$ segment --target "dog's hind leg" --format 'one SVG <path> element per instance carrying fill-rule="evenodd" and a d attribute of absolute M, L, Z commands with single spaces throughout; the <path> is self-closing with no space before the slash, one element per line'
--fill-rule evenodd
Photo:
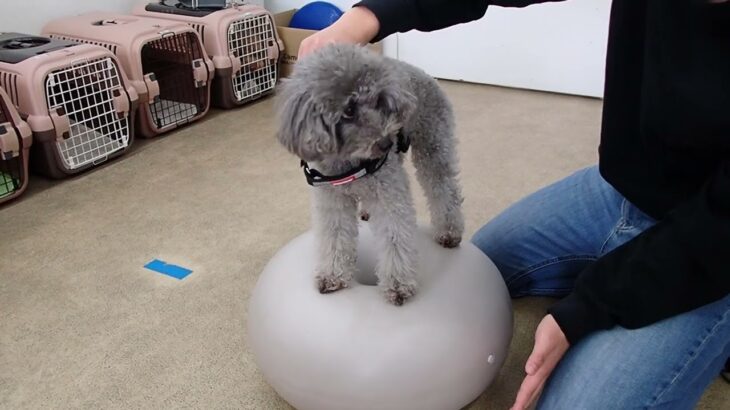
<path fill-rule="evenodd" d="M 317 239 L 319 259 L 319 263 L 316 269 L 316 282 L 318 290 L 322 293 L 330 293 L 347 287 L 356 268 L 358 226 L 357 219 L 357 203 L 354 198 L 344 195 L 329 187 L 317 188 L 313 196 L 313 223 Z"/>
<path fill-rule="evenodd" d="M 417 260 L 417 253 L 415 245 L 416 217 L 416 212 L 414 208 L 406 174 L 402 167 L 391 169 L 392 175 L 379 181 L 376 187 L 377 191 L 371 200 L 366 200 L 364 204 L 370 212 L 370 223 L 374 231 L 379 244 L 380 258 L 376 268 L 379 286 L 388 301 L 393 304 L 399 306 L 415 294 L 417 286 L 416 276 Z"/>
<path fill-rule="evenodd" d="M 453 248 L 460 244 L 464 228 L 464 222 L 461 208 L 463 201 L 460 185 L 458 179 L 458 161 L 456 153 L 456 142 L 453 135 L 453 126 L 450 121 L 439 116 L 429 117 L 430 123 L 419 127 L 422 131 L 413 135 L 413 145 L 412 158 L 417 171 L 416 174 L 427 198 L 431 219 L 435 232 L 435 240 L 441 245 L 447 248 Z"/>

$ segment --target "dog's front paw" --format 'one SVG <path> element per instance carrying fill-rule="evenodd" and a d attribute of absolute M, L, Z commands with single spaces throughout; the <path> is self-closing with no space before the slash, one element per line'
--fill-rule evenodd
<path fill-rule="evenodd" d="M 445 248 L 454 248 L 459 246 L 462 240 L 461 235 L 449 232 L 438 234 L 437 233 L 436 238 L 437 243 Z"/>
<path fill-rule="evenodd" d="M 329 275 L 318 275 L 316 278 L 316 283 L 320 293 L 325 294 L 334 292 L 349 286 L 347 281 L 340 277 Z"/>
<path fill-rule="evenodd" d="M 407 285 L 399 282 L 395 282 L 392 286 L 385 289 L 384 292 L 387 301 L 392 304 L 398 306 L 402 306 L 406 300 L 410 298 L 415 295 L 416 289 L 416 285 L 414 284 Z"/>

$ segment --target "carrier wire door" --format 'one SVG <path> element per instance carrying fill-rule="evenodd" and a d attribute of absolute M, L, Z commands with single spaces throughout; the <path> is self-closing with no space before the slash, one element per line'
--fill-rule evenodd
<path fill-rule="evenodd" d="M 0 34 L 0 84 L 8 90 L 12 100 L 33 131 L 34 140 L 31 163 L 33 169 L 49 177 L 60 178 L 90 168 L 124 152 L 131 146 L 134 136 L 134 117 L 138 96 L 122 72 L 114 55 L 104 47 L 42 37 L 13 33 Z"/>
<path fill-rule="evenodd" d="M 208 93 L 206 87 L 195 78 L 195 69 L 204 68 L 203 54 L 195 33 L 191 32 L 186 32 L 168 36 L 146 43 L 142 49 L 142 65 L 145 76 L 154 76 L 159 85 L 159 95 L 150 106 L 150 112 L 157 127 L 162 128 L 190 121 L 201 113 L 207 111 Z"/>
<path fill-rule="evenodd" d="M 28 162 L 29 150 L 32 140 L 30 127 L 20 117 L 5 91 L 0 87 L 0 205 L 22 194 L 28 183 Z"/>
<path fill-rule="evenodd" d="M 210 2 L 200 3 L 186 1 L 164 0 L 136 7 L 133 13 L 138 16 L 151 17 L 185 23 L 194 28 L 201 38 L 208 56 L 212 59 L 215 69 L 215 76 L 213 88 L 213 98 L 215 105 L 224 108 L 233 108 L 271 93 L 278 79 L 278 64 L 283 48 L 283 42 L 279 39 L 272 15 L 264 8 L 256 5 L 220 2 L 216 4 Z"/>
<path fill-rule="evenodd" d="M 82 15 L 58 19 L 50 22 L 43 29 L 45 33 L 55 38 L 104 46 L 116 55 L 140 97 L 138 129 L 143 136 L 152 137 L 197 120 L 207 113 L 210 102 L 211 81 L 213 74 L 213 63 L 206 55 L 197 32 L 188 25 L 166 20 L 109 13 L 89 13 Z"/>
<path fill-rule="evenodd" d="M 277 45 L 274 29 L 270 16 L 264 14 L 239 20 L 229 26 L 228 33 L 228 47 L 232 54 L 241 60 L 241 71 L 233 79 L 233 90 L 238 101 L 245 101 L 273 91 L 277 80 L 277 65 L 276 60 L 272 61 L 270 50 Z"/>
<path fill-rule="evenodd" d="M 107 57 L 88 61 L 84 61 L 51 72 L 47 77 L 45 85 L 49 115 L 65 115 L 68 120 L 68 137 L 57 144 L 65 166 L 71 170 L 90 164 L 95 164 L 105 161 L 109 155 L 128 146 L 130 135 L 130 125 L 128 116 L 119 116 L 114 100 L 122 97 L 123 87 L 118 68 L 111 58 Z"/>

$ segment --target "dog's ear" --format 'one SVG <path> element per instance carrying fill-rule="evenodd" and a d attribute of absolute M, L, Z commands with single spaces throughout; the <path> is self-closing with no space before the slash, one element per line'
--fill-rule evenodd
<path fill-rule="evenodd" d="M 336 139 L 332 134 L 333 127 L 327 121 L 321 109 L 317 106 L 307 88 L 300 85 L 291 80 L 283 84 L 277 107 L 279 128 L 277 134 L 278 141 L 291 152 L 306 161 L 316 161 L 321 160 L 323 156 L 329 153 L 336 152 Z"/>
<path fill-rule="evenodd" d="M 382 111 L 385 115 L 395 117 L 399 123 L 403 124 L 409 119 L 415 110 L 417 98 L 411 93 L 398 87 L 389 87 L 389 88 L 381 92 L 378 97 L 378 109 Z"/>

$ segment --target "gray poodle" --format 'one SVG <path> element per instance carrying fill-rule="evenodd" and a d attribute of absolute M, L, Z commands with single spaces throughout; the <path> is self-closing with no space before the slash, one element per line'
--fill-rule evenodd
<path fill-rule="evenodd" d="M 408 64 L 372 53 L 362 46 L 330 45 L 299 61 L 290 80 L 285 80 L 278 98 L 279 129 L 278 140 L 291 152 L 301 158 L 307 180 L 313 187 L 313 223 L 319 247 L 319 263 L 316 274 L 319 292 L 328 293 L 347 287 L 356 269 L 358 223 L 358 205 L 362 219 L 368 219 L 381 246 L 376 272 L 379 285 L 388 301 L 400 306 L 416 292 L 417 253 L 415 248 L 416 216 L 403 160 L 410 144 L 417 177 L 427 196 L 435 240 L 445 248 L 457 247 L 461 241 L 464 225 L 461 207 L 463 201 L 459 183 L 452 108 L 436 81 L 421 70 Z"/>

